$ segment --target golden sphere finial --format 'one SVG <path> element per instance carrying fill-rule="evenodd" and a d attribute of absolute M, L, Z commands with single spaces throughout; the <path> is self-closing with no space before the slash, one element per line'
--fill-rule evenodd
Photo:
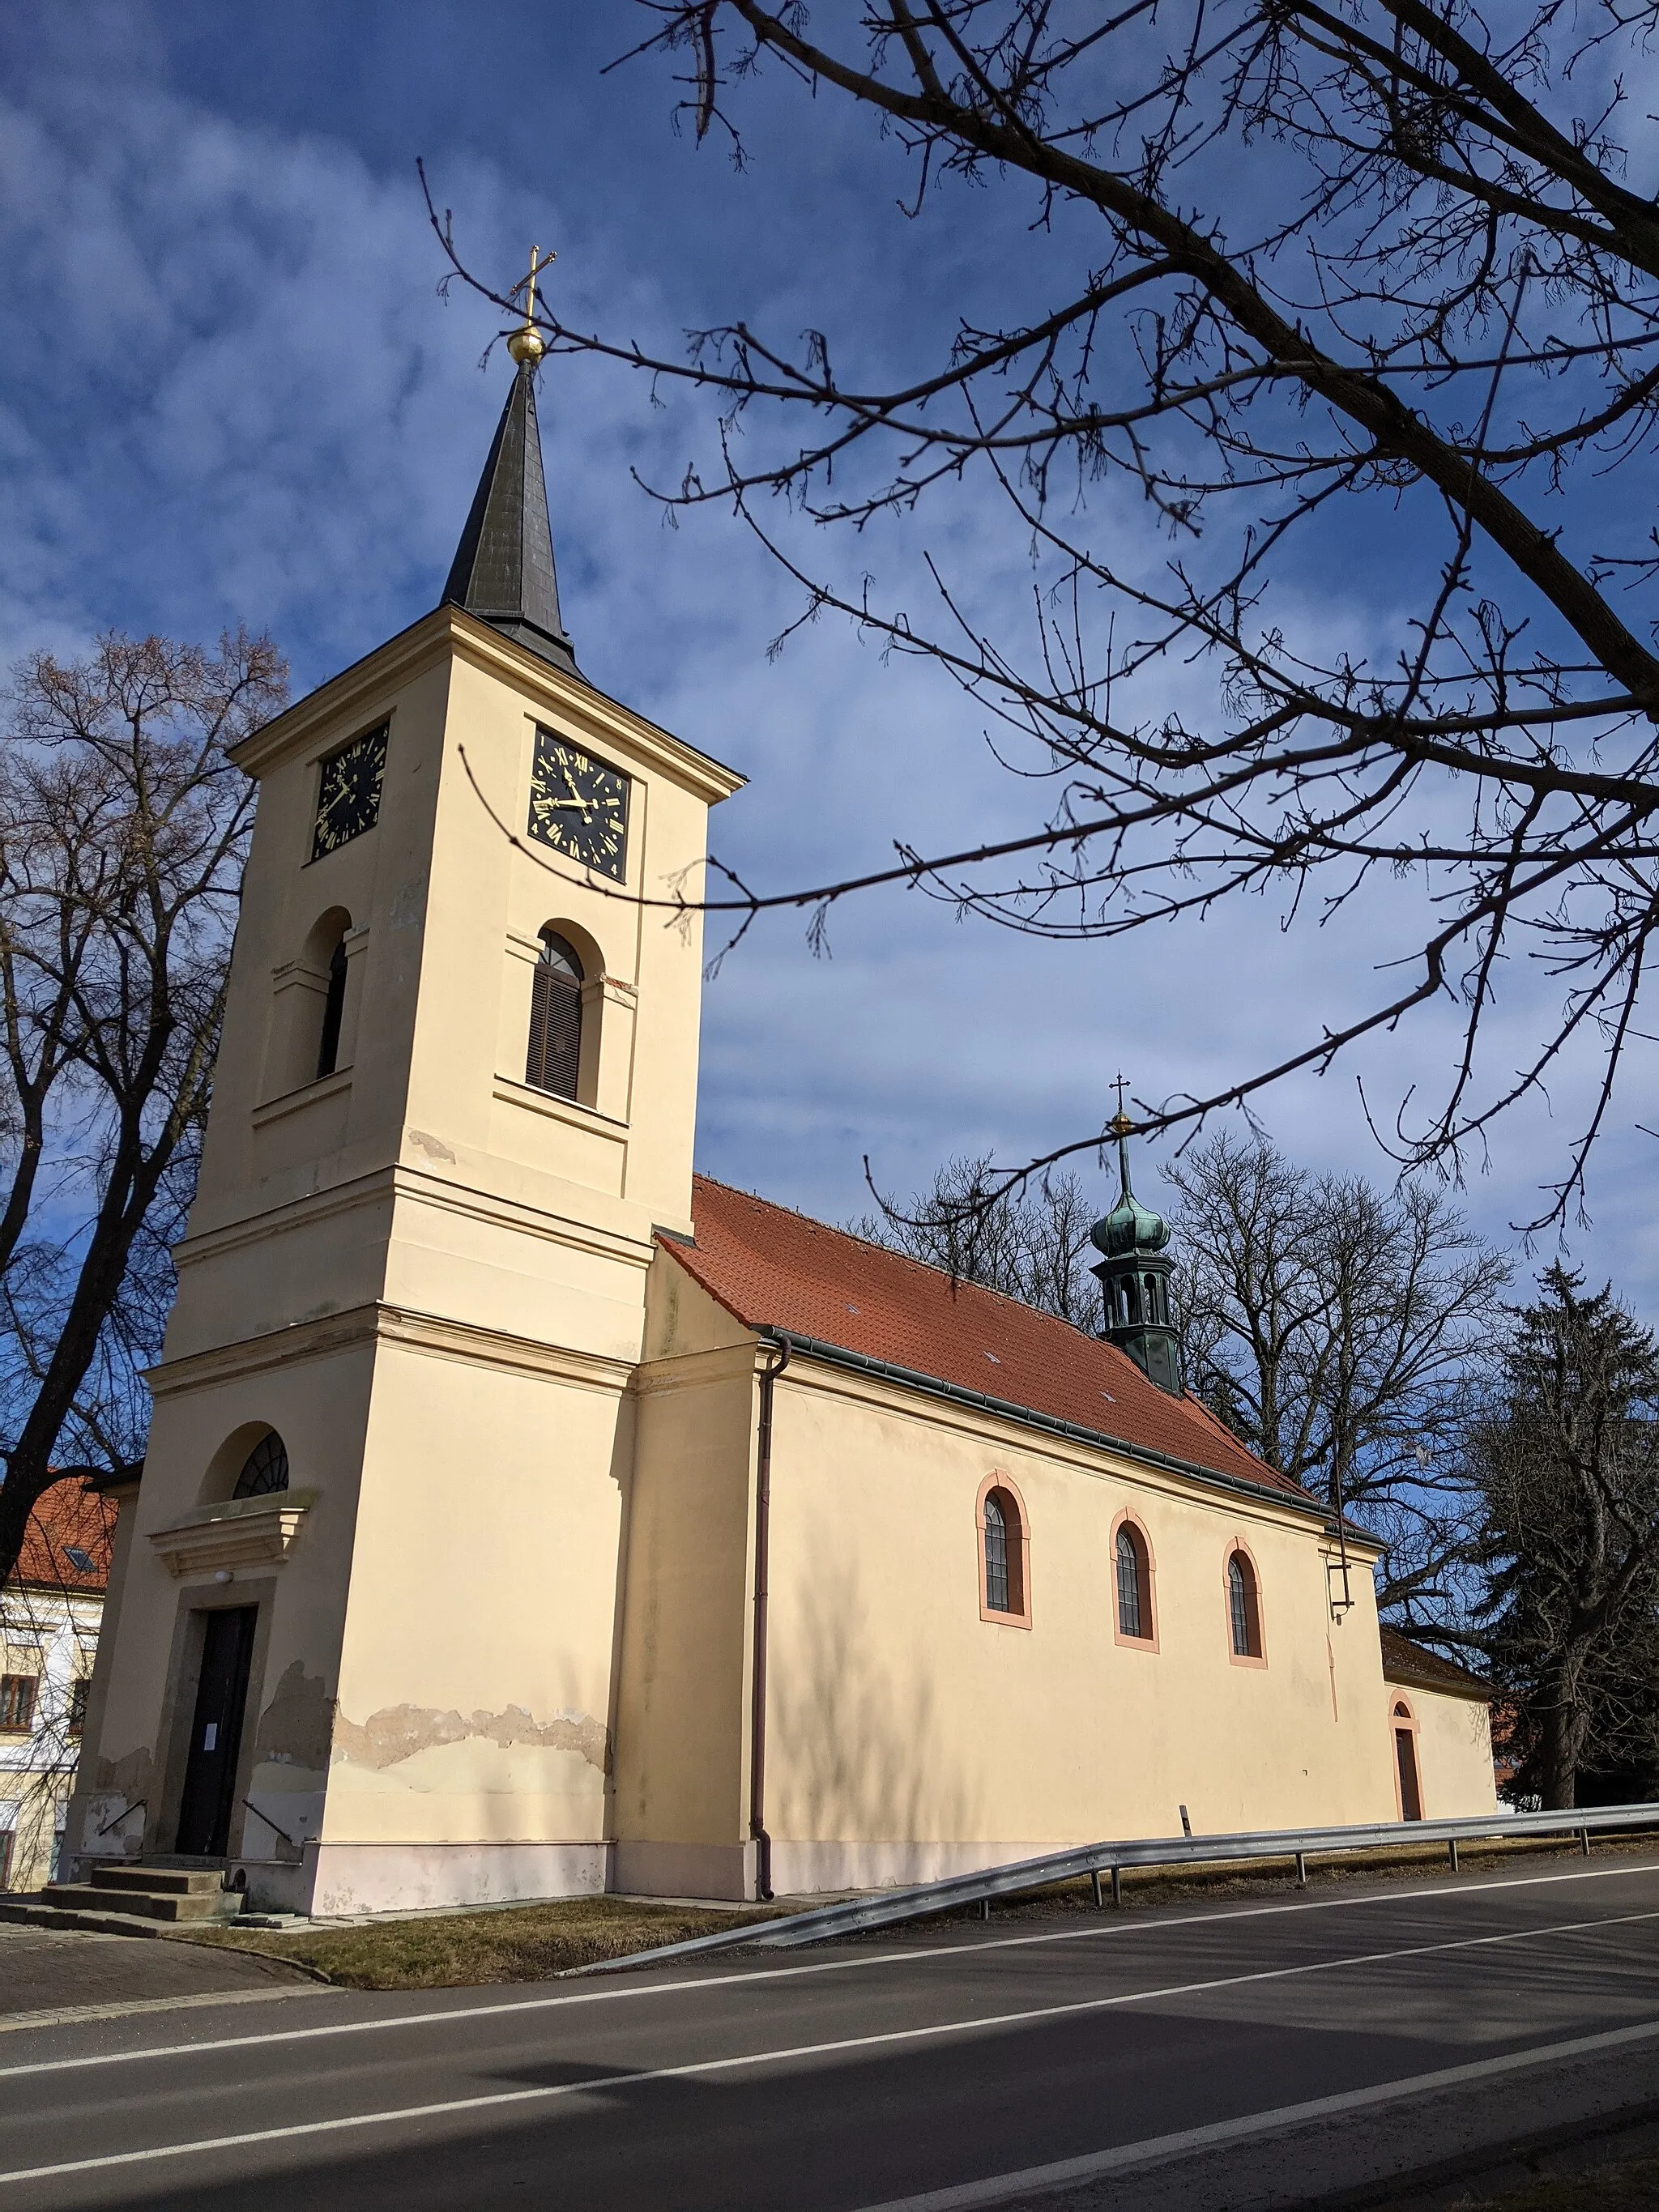
<path fill-rule="evenodd" d="M 552 249 L 545 255 L 540 255 L 538 246 L 532 245 L 528 276 L 514 287 L 514 294 L 525 290 L 525 320 L 521 327 L 507 338 L 507 351 L 516 364 L 533 367 L 544 357 L 546 349 L 544 342 L 534 326 L 537 277 L 556 257 Z"/>

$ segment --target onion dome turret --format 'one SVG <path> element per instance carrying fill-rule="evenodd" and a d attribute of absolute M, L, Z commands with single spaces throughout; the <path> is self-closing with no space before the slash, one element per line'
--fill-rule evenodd
<path fill-rule="evenodd" d="M 1179 1339 L 1170 1317 L 1169 1280 L 1174 1264 L 1167 1254 L 1170 1231 L 1164 1218 L 1139 1201 L 1133 1190 L 1126 1143 L 1135 1125 L 1122 1111 L 1121 1095 L 1119 1112 L 1107 1128 L 1118 1140 L 1121 1190 L 1116 1204 L 1092 1229 L 1090 1238 L 1103 1257 L 1091 1270 L 1102 1285 L 1104 1309 L 1103 1336 L 1129 1355 L 1157 1386 L 1176 1397 L 1185 1394 Z"/>

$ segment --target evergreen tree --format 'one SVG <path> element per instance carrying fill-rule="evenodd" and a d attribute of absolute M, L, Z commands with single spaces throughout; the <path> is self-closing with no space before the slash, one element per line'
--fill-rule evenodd
<path fill-rule="evenodd" d="M 1586 1297 L 1581 1277 L 1555 1265 L 1540 1279 L 1540 1303 L 1519 1312 L 1497 1401 L 1471 1425 L 1468 1469 L 1484 1503 L 1483 1561 L 1489 1578 L 1483 1609 L 1495 1675 L 1512 1702 L 1518 1790 L 1552 1808 L 1571 1808 L 1585 1775 L 1619 1771 L 1627 1791 L 1654 1774 L 1659 1736 L 1659 1346 L 1613 1298 L 1610 1285 Z"/>

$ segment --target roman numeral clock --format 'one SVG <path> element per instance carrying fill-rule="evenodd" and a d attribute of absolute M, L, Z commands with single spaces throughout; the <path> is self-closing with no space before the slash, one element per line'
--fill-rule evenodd
<path fill-rule="evenodd" d="M 374 826 L 378 819 L 386 757 L 389 724 L 383 723 L 329 755 L 320 764 L 317 811 L 314 823 L 312 860 L 317 860 L 337 849 Z"/>
<path fill-rule="evenodd" d="M 621 884 L 626 879 L 629 779 L 541 726 L 538 726 L 531 781 L 527 829 L 530 835 L 586 868 Z"/>

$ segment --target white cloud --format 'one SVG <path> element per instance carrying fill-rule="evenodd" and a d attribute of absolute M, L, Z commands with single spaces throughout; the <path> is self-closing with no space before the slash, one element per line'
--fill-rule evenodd
<path fill-rule="evenodd" d="M 142 37 L 117 69 L 47 68 L 0 107 L 0 243 L 10 276 L 14 332 L 0 380 L 0 451 L 10 509 L 0 565 L 0 653 L 73 643 L 106 625 L 204 635 L 239 618 L 270 627 L 313 682 L 407 622 L 436 597 L 506 383 L 476 368 L 493 319 L 473 302 L 434 298 L 441 265 L 410 171 L 383 175 L 339 132 L 293 131 L 206 107 L 145 73 Z M 883 893 L 831 917 L 832 957 L 813 960 L 798 917 L 760 924 L 708 991 L 701 1158 L 709 1170 L 836 1218 L 863 1209 L 862 1153 L 885 1188 L 908 1188 L 951 1151 L 1039 1152 L 1100 1124 L 1120 1066 L 1142 1096 L 1201 1090 L 1295 1047 L 1384 987 L 1376 960 L 1420 937 L 1421 885 L 1387 885 L 1328 927 L 1284 934 L 1269 901 L 1109 944 L 1052 947 L 952 916 L 916 894 Z M 628 475 L 674 482 L 692 432 L 683 406 L 654 411 L 640 381 L 590 362 L 550 362 L 541 402 L 567 620 L 593 679 L 751 775 L 751 787 L 714 817 L 713 844 L 768 889 L 883 862 L 896 836 L 931 849 L 998 833 L 1038 810 L 984 751 L 982 713 L 915 662 L 890 661 L 828 617 L 769 664 L 764 643 L 794 610 L 792 591 L 735 523 L 707 512 L 670 531 Z M 1262 1101 L 1261 1114 L 1287 1148 L 1314 1163 L 1389 1172 L 1366 1131 L 1354 1080 L 1363 1071 L 1381 1108 L 1443 1081 L 1455 1041 L 1449 1007 Z M 530 236 L 554 235 L 566 210 L 542 181 L 478 149 L 446 155 L 440 185 L 481 266 L 516 272 Z M 1596 1175 L 1597 1233 L 1577 1243 L 1584 1264 L 1659 1306 L 1659 1267 L 1648 1252 L 1656 1162 L 1626 1105 Z M 1491 1233 L 1533 1210 L 1592 1080 L 1587 1060 L 1556 1085 L 1554 1121 L 1535 1107 L 1506 1123 L 1468 1200 Z M 561 261 L 562 300 L 576 318 L 678 342 L 637 222 Z M 1024 604 L 1025 549 L 1001 513 L 966 491 L 910 533 L 943 549 L 984 611 Z M 769 297 L 751 298 L 718 256 L 710 246 L 708 319 L 737 306 L 796 328 L 808 276 L 774 261 Z M 1498 1067 L 1520 1060 L 1555 988 L 1516 969 L 1491 1042 Z M 1308 616 L 1375 639 L 1386 627 L 1364 580 L 1336 580 Z M 1097 526 L 1148 562 L 1163 556 L 1145 513 L 1108 484 L 1097 498 Z M 866 547 L 815 545 L 848 577 L 897 542 L 879 533 Z M 1169 669 L 1166 695 L 1196 697 L 1202 674 Z M 889 269 L 876 282 L 887 313 L 901 280 Z M 582 176 L 584 205 L 605 185 Z"/>

